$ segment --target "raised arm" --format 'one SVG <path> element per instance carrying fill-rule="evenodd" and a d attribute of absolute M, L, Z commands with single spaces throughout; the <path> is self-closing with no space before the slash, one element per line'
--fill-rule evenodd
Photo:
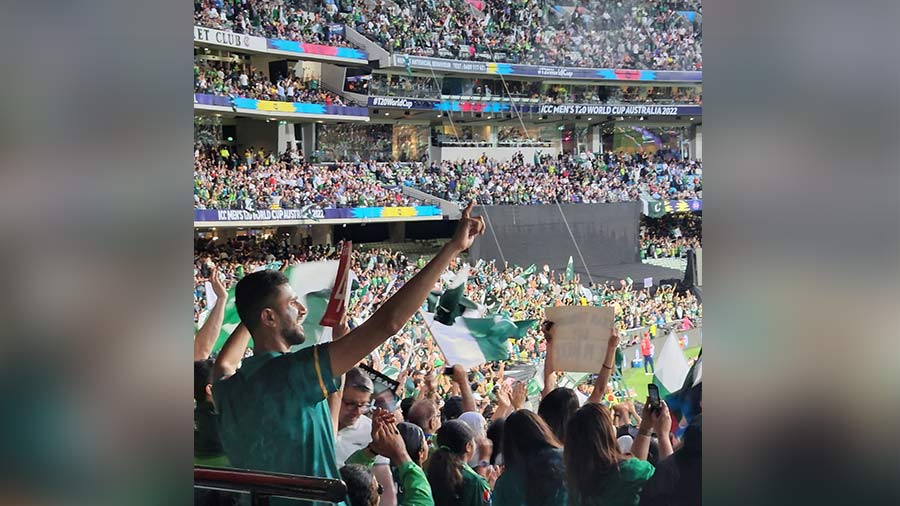
<path fill-rule="evenodd" d="M 508 383 L 502 382 L 499 387 L 496 395 L 498 405 L 492 417 L 492 420 L 496 420 L 503 419 L 510 415 L 513 411 L 512 404 L 512 388 Z"/>
<path fill-rule="evenodd" d="M 610 336 L 608 340 L 606 353 L 604 358 L 604 362 L 598 374 L 598 378 L 595 383 L 594 388 L 588 400 L 591 403 L 601 403 L 608 383 L 615 366 L 615 360 L 616 348 L 619 342 L 619 335 L 618 330 L 614 325 L 611 330 Z"/>
<path fill-rule="evenodd" d="M 471 218 L 470 214 L 474 203 L 470 203 L 463 213 L 453 238 L 440 251 L 436 257 L 390 298 L 364 323 L 352 331 L 344 338 L 331 344 L 329 353 L 332 372 L 336 376 L 344 373 L 354 366 L 379 345 L 401 330 L 403 326 L 419 308 L 425 300 L 435 284 L 454 258 L 472 245 L 476 237 L 484 233 L 484 223 L 481 217 Z"/>
<path fill-rule="evenodd" d="M 643 460 L 647 460 L 652 434 L 655 430 L 656 431 L 659 452 L 658 457 L 659 460 L 669 456 L 674 452 L 669 437 L 669 433 L 671 429 L 671 418 L 668 407 L 664 401 L 660 401 L 660 407 L 657 409 L 650 408 L 649 397 L 644 405 L 641 421 L 637 437 L 634 442 L 631 449 L 632 454 L 637 458 Z"/>
<path fill-rule="evenodd" d="M 209 279 L 210 283 L 217 298 L 216 302 L 210 310 L 208 317 L 195 336 L 194 343 L 194 361 L 206 360 L 210 355 L 216 340 L 220 334 L 224 318 L 225 308 L 227 301 L 227 292 L 217 269 L 213 266 L 211 275 Z"/>
<path fill-rule="evenodd" d="M 553 339 L 555 332 L 553 326 L 553 322 L 547 321 L 542 324 L 542 328 L 547 345 L 546 348 L 545 360 L 543 372 L 544 388 L 541 393 L 541 397 L 543 398 L 556 388 L 556 375 L 554 369 L 555 365 L 553 353 Z"/>
<path fill-rule="evenodd" d="M 226 341 L 218 355 L 214 364 L 213 373 L 213 377 L 215 380 L 232 375 L 236 372 L 245 353 L 251 337 L 250 333 L 244 324 L 240 323 L 235 329 Z"/>
<path fill-rule="evenodd" d="M 336 391 L 328 395 L 327 400 L 331 417 L 334 435 L 338 432 L 339 419 L 344 383 L 344 378 L 341 374 L 340 381 L 341 387 Z M 332 337 L 333 341 L 338 341 L 349 333 L 349 329 L 347 323 L 346 305 L 344 305 L 345 310 L 340 321 L 336 326 L 332 327 Z"/>
<path fill-rule="evenodd" d="M 455 364 L 452 368 L 452 381 L 459 386 L 460 394 L 462 401 L 462 406 L 463 412 L 477 411 L 477 408 L 468 378 L 466 370 L 459 364 Z"/>

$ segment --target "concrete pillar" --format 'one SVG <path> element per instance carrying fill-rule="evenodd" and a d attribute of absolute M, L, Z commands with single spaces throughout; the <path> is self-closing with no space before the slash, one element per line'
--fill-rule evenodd
<path fill-rule="evenodd" d="M 279 122 L 278 129 L 278 152 L 280 153 L 289 150 L 295 143 L 295 129 L 297 125 L 286 122 Z"/>
<path fill-rule="evenodd" d="M 602 151 L 601 138 L 602 140 L 602 133 L 601 126 L 598 124 L 592 126 L 591 129 L 592 133 L 591 138 L 590 148 L 591 152 L 596 153 L 601 153 Z"/>
<path fill-rule="evenodd" d="M 498 147 L 499 137 L 499 127 L 493 124 L 490 128 L 490 132 L 488 141 L 490 142 L 490 146 L 494 148 Z"/>
<path fill-rule="evenodd" d="M 692 155 L 695 159 L 702 160 L 702 125 L 696 126 L 693 141 L 694 147 Z"/>
<path fill-rule="evenodd" d="M 295 125 L 295 128 L 299 127 L 302 128 L 302 149 L 305 157 L 308 161 L 309 158 L 315 150 L 316 132 L 316 123 L 303 123 L 305 124 Z"/>

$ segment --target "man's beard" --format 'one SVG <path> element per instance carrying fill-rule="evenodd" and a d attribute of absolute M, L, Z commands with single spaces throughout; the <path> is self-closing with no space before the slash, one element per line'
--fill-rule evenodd
<path fill-rule="evenodd" d="M 299 345 L 305 343 L 305 335 L 302 329 L 298 327 L 293 327 L 286 329 L 282 332 L 282 336 L 285 341 L 291 346 Z"/>

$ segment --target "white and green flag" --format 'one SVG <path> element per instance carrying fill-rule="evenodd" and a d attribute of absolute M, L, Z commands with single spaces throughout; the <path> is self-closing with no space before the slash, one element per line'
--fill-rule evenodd
<path fill-rule="evenodd" d="M 300 349 L 331 340 L 331 328 L 319 326 L 319 322 L 324 314 L 330 297 L 339 264 L 337 260 L 331 261 L 307 262 L 288 267 L 285 273 L 303 305 L 307 308 L 307 314 L 303 324 L 306 341 L 297 348 Z M 234 286 L 229 291 L 222 328 L 218 339 L 213 348 L 213 353 L 218 353 L 229 336 L 240 323 L 234 302 Z M 352 283 L 347 283 L 348 298 Z M 351 270 L 350 277 L 351 281 L 356 279 Z"/>
<path fill-rule="evenodd" d="M 659 389 L 661 398 L 664 398 L 681 389 L 689 370 L 689 367 L 683 351 L 678 343 L 678 339 L 674 332 L 671 332 L 664 342 L 657 357 L 654 361 L 654 367 L 655 371 L 653 382 Z"/>
<path fill-rule="evenodd" d="M 479 311 L 467 308 L 461 303 L 468 275 L 468 266 L 464 266 L 440 297 L 433 312 L 423 312 L 424 320 L 445 357 L 447 365 L 459 364 L 468 369 L 489 361 L 509 359 L 509 339 L 520 339 L 538 320 L 528 320 L 516 322 L 507 317 L 499 315 L 488 315 L 480 318 Z"/>
<path fill-rule="evenodd" d="M 519 285 L 524 285 L 528 279 L 536 273 L 537 269 L 535 264 L 533 264 L 530 266 L 519 275 L 514 278 L 514 282 Z"/>
<path fill-rule="evenodd" d="M 567 265 L 565 273 L 565 281 L 570 282 L 574 280 L 574 270 L 573 257 L 570 255 Z"/>

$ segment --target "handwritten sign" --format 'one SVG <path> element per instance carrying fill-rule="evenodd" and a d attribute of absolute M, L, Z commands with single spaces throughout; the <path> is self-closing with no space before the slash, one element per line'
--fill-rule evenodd
<path fill-rule="evenodd" d="M 598 372 L 604 362 L 609 336 L 614 320 L 613 308 L 609 307 L 575 306 L 577 307 L 553 307 L 544 309 L 547 320 L 554 322 L 555 333 L 554 342 L 555 369 L 570 372 Z"/>

